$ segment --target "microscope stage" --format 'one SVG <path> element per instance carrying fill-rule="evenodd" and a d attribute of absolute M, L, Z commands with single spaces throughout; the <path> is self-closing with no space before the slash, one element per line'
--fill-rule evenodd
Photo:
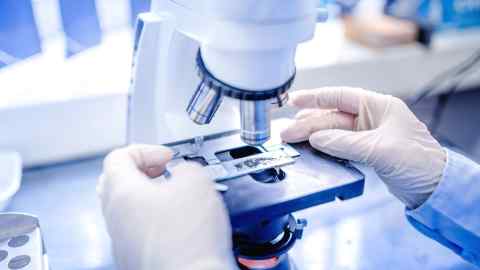
<path fill-rule="evenodd" d="M 216 181 L 226 186 L 225 190 L 222 194 L 230 215 L 231 222 L 233 227 L 242 227 L 283 216 L 299 210 L 334 201 L 337 198 L 344 200 L 359 196 L 363 193 L 364 181 L 364 175 L 347 161 L 332 157 L 315 150 L 306 143 L 285 145 L 278 142 L 272 142 L 262 146 L 250 146 L 243 143 L 236 131 L 204 137 L 200 139 L 183 141 L 167 144 L 177 152 L 172 164 L 190 161 L 197 162 L 206 167 Z"/>

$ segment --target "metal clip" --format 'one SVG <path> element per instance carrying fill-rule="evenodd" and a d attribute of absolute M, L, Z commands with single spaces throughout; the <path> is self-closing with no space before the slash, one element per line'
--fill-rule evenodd
<path fill-rule="evenodd" d="M 301 239 L 303 235 L 303 231 L 305 227 L 306 227 L 308 223 L 306 219 L 298 219 L 296 223 L 295 232 L 295 236 L 297 239 Z"/>
<path fill-rule="evenodd" d="M 202 147 L 204 143 L 204 136 L 196 136 L 198 137 L 194 137 L 194 143 L 192 145 L 192 152 L 197 153 L 199 152 Z"/>
<path fill-rule="evenodd" d="M 280 108 L 282 107 L 288 102 L 289 98 L 288 92 L 286 92 L 282 94 L 273 99 L 272 104 L 275 105 Z"/>

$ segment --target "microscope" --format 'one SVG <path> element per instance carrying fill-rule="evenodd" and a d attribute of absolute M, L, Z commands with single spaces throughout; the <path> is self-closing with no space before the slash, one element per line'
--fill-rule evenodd
<path fill-rule="evenodd" d="M 282 143 L 277 132 L 272 132 L 271 110 L 284 105 L 288 98 L 287 93 L 296 76 L 295 55 L 297 46 L 313 37 L 318 15 L 317 0 L 153 0 L 150 12 L 139 15 L 135 32 L 132 80 L 129 96 L 129 113 L 128 134 L 130 143 L 162 144 L 171 147 L 176 153 L 169 166 L 184 162 L 196 162 L 204 166 L 216 182 L 229 212 L 233 234 L 233 251 L 240 269 L 295 270 L 294 262 L 288 257 L 288 252 L 302 235 L 307 220 L 294 218 L 293 212 L 326 203 L 358 197 L 363 193 L 364 175 L 347 161 L 318 152 L 305 143 L 291 145 Z"/>

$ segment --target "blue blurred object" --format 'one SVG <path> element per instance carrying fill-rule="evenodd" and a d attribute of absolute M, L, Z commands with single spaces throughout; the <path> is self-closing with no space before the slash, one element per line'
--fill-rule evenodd
<path fill-rule="evenodd" d="M 41 52 L 41 46 L 40 39 L 33 13 L 32 5 L 30 0 L 0 0 L 0 68 L 17 61 Z"/>
<path fill-rule="evenodd" d="M 61 0 L 59 1 L 63 27 L 66 37 L 66 55 L 69 57 L 93 46 L 97 45 L 101 42 L 102 34 L 96 7 L 95 4 L 95 0 L 84 0 L 80 1 L 76 0 Z"/>
<path fill-rule="evenodd" d="M 465 28 L 475 26 L 480 26 L 480 1 L 454 0 L 446 0 L 438 1 L 437 2 L 441 2 L 443 8 L 441 24 L 440 23 L 439 28 Z M 428 1 L 430 2 L 434 2 L 436 1 Z"/>
<path fill-rule="evenodd" d="M 410 19 L 423 24 L 429 24 L 434 26 L 435 30 L 442 30 L 446 29 L 476 27 L 480 26 L 480 1 L 462 0 L 411 0 L 407 1 L 391 0 L 387 0 L 385 6 L 385 13 L 395 16 Z"/>
<path fill-rule="evenodd" d="M 140 13 L 144 12 L 149 11 L 151 2 L 150 0 L 130 0 L 131 8 L 131 25 L 134 26 L 136 22 L 137 16 Z"/>
<path fill-rule="evenodd" d="M 384 0 L 384 12 L 389 15 L 414 21 L 420 25 L 429 26 L 433 26 L 437 30 L 456 28 L 464 28 L 480 26 L 480 1 L 472 0 Z M 357 4 L 361 0 L 319 0 L 319 3 L 324 4 L 333 2 L 340 7 L 341 14 L 345 15 L 353 12 Z"/>

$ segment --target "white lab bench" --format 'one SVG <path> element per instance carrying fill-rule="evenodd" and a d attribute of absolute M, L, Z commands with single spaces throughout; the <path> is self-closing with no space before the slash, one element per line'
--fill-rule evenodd
<path fill-rule="evenodd" d="M 105 152 L 112 148 L 126 143 L 128 90 L 130 77 L 132 40 L 130 31 L 120 31 L 105 37 L 102 45 L 84 52 L 64 61 L 61 40 L 54 40 L 47 45 L 43 54 L 0 71 L 0 135 L 0 149 L 8 149 L 20 152 L 26 167 L 35 166 L 86 157 Z M 411 95 L 435 75 L 464 59 L 480 46 L 480 30 L 476 29 L 461 32 L 443 33 L 435 36 L 431 50 L 427 50 L 420 46 L 413 45 L 385 50 L 374 50 L 361 47 L 345 39 L 342 32 L 342 24 L 338 22 L 331 22 L 317 26 L 315 39 L 299 47 L 297 58 L 297 76 L 294 89 L 334 85 L 356 86 L 404 97 Z M 469 77 L 465 85 L 480 85 L 480 72 Z"/>

